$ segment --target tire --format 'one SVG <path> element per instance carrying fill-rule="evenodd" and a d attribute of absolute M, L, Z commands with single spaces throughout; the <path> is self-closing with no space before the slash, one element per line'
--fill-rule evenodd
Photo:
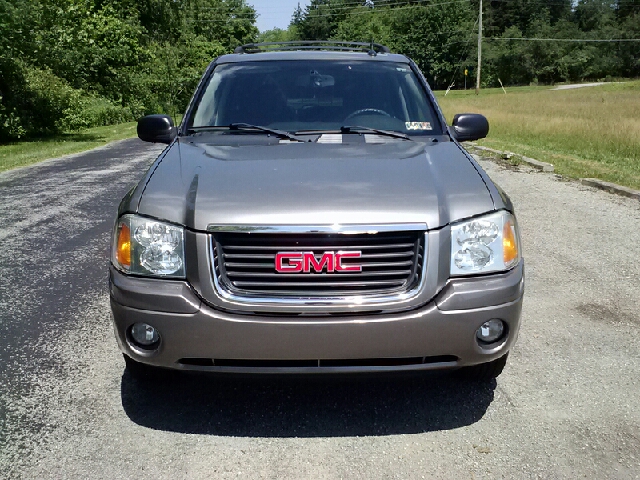
<path fill-rule="evenodd" d="M 503 356 L 493 361 L 468 367 L 464 367 L 458 371 L 458 375 L 465 380 L 476 381 L 488 381 L 497 378 L 502 372 L 506 364 L 509 353 L 508 353 Z"/>

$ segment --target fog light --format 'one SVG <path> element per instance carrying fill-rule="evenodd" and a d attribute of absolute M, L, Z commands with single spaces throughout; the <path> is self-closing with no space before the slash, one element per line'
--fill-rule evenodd
<path fill-rule="evenodd" d="M 138 345 L 144 348 L 149 348 L 155 346 L 160 340 L 160 336 L 157 330 L 152 326 L 145 323 L 136 323 L 130 328 L 130 332 L 132 340 Z"/>
<path fill-rule="evenodd" d="M 477 339 L 484 343 L 490 343 L 494 342 L 500 338 L 503 334 L 505 330 L 504 322 L 498 319 L 492 319 L 487 321 L 480 326 L 477 331 L 476 334 Z"/>

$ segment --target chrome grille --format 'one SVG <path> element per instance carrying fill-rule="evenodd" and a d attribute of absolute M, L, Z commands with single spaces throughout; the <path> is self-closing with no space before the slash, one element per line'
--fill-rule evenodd
<path fill-rule="evenodd" d="M 424 232 L 414 231 L 398 232 L 381 232 L 373 234 L 327 234 L 323 233 L 301 234 L 226 233 L 220 231 L 212 235 L 213 264 L 218 282 L 228 291 L 241 295 L 251 295 L 255 294 L 282 297 L 329 297 L 349 295 L 398 293 L 409 290 L 418 284 L 423 270 L 424 246 Z M 361 258 L 344 258 L 343 265 L 362 265 L 362 272 L 344 272 L 278 273 L 275 269 L 275 255 L 280 252 L 312 252 L 319 257 L 326 252 L 336 252 L 340 251 L 361 251 Z"/>

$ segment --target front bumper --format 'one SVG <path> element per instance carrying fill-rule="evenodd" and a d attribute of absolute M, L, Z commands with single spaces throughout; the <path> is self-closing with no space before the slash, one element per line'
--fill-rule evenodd
<path fill-rule="evenodd" d="M 179 369 L 242 373 L 307 373 L 437 369 L 454 368 L 492 361 L 507 353 L 517 339 L 524 288 L 524 265 L 522 261 L 519 266 L 506 273 L 482 277 L 450 280 L 435 298 L 424 306 L 408 312 L 390 314 L 316 315 L 262 315 L 234 314 L 214 309 L 201 300 L 187 282 L 129 277 L 112 268 L 110 272 L 110 295 L 116 336 L 121 350 L 136 361 L 156 366 Z M 138 322 L 150 324 L 159 331 L 162 339 L 157 350 L 150 352 L 135 347 L 127 335 L 130 326 Z M 507 334 L 495 343 L 481 346 L 476 339 L 476 331 L 486 320 L 499 318 L 507 324 Z"/>

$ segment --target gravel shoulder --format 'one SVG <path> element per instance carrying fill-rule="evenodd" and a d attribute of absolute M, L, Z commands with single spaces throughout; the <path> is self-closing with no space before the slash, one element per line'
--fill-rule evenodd
<path fill-rule="evenodd" d="M 155 384 L 139 384 L 126 372 L 112 333 L 106 278 L 109 236 L 117 201 L 142 175 L 160 149 L 131 139 L 102 149 L 0 175 L 0 374 L 0 478 L 443 478 L 640 478 L 640 312 L 637 307 L 640 299 L 640 203 L 530 169 L 480 161 L 484 169 L 512 196 L 521 226 L 525 252 L 527 283 L 520 337 L 502 376 L 490 385 L 464 384 L 446 375 L 339 378 L 238 378 L 166 375 Z"/>

